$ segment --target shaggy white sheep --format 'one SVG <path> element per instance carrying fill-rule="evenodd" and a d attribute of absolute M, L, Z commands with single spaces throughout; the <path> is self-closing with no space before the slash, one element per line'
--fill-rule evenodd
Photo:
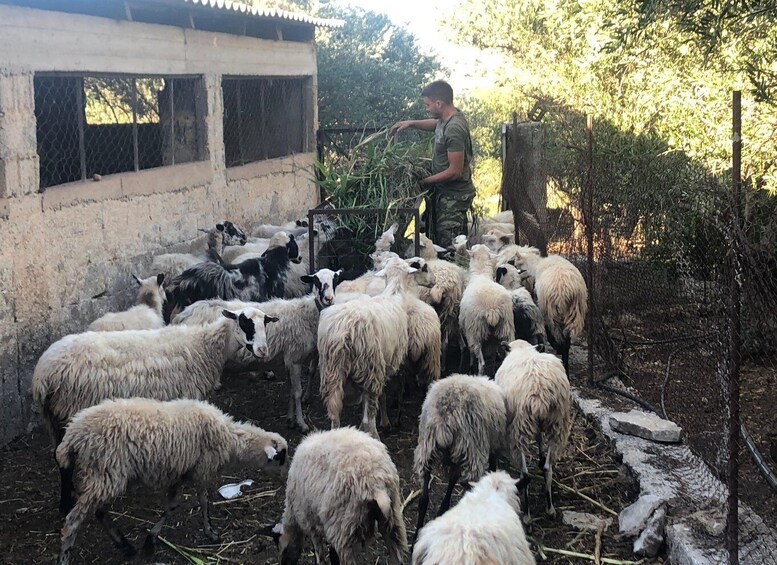
<path fill-rule="evenodd" d="M 223 310 L 237 310 L 249 307 L 256 308 L 271 316 L 278 318 L 278 322 L 268 327 L 266 333 L 268 362 L 279 355 L 283 355 L 283 362 L 289 377 L 290 389 L 287 422 L 290 427 L 296 425 L 305 434 L 309 429 L 302 412 L 301 401 L 302 393 L 301 378 L 304 367 L 309 363 L 315 352 L 320 313 L 325 308 L 329 307 L 335 300 L 335 293 L 341 272 L 323 269 L 312 275 L 304 275 L 305 283 L 314 285 L 314 293 L 306 297 L 289 300 L 277 299 L 261 303 L 213 300 L 200 301 L 188 307 L 172 320 L 172 324 L 200 325 L 209 323 L 219 318 Z M 257 363 L 257 359 L 244 349 L 239 349 L 232 360 L 239 366 L 245 368 Z M 311 373 L 307 379 L 313 379 Z"/>
<path fill-rule="evenodd" d="M 39 359 L 32 377 L 32 395 L 36 408 L 41 412 L 55 447 L 61 442 L 65 426 L 72 416 L 82 409 L 96 404 L 107 398 L 127 398 L 135 396 L 167 400 L 178 398 L 202 399 L 220 385 L 220 378 L 226 362 L 239 348 L 249 348 L 256 357 L 263 358 L 267 352 L 265 324 L 277 320 L 252 307 L 236 312 L 224 311 L 222 319 L 212 324 L 192 327 L 176 326 L 153 330 L 110 332 L 90 332 L 66 336 L 50 346 Z M 66 505 L 67 491 L 62 490 L 61 509 Z"/>
<path fill-rule="evenodd" d="M 427 524 L 421 531 L 413 550 L 412 565 L 535 565 L 535 560 L 530 550 L 520 519 L 520 505 L 518 497 L 518 488 L 522 488 L 526 478 L 516 481 L 504 472 L 494 472 L 486 475 L 466 494 L 454 508 Z"/>
<path fill-rule="evenodd" d="M 569 371 L 569 352 L 571 343 L 583 334 L 588 305 L 587 300 L 587 289 L 585 281 L 578 269 L 569 261 L 558 255 L 542 257 L 537 249 L 532 247 L 521 247 L 517 267 L 525 270 L 534 280 L 534 291 L 547 328 L 548 340 L 556 352 L 561 354 L 565 370 Z"/>
<path fill-rule="evenodd" d="M 379 400 L 388 378 L 398 371 L 407 353 L 408 339 L 408 319 L 403 296 L 407 291 L 409 275 L 417 271 L 399 258 L 391 258 L 384 269 L 387 282 L 383 293 L 373 298 L 356 300 L 332 306 L 321 313 L 318 331 L 318 348 L 320 357 L 321 393 L 333 428 L 339 428 L 346 380 L 361 388 L 364 409 L 361 427 L 378 439 L 378 434 L 375 422 Z"/>
<path fill-rule="evenodd" d="M 478 244 L 468 251 L 470 258 L 470 279 L 464 291 L 460 305 L 459 324 L 464 339 L 473 359 L 478 361 L 478 374 L 485 374 L 486 363 L 483 351 L 484 344 L 488 341 L 512 341 L 514 337 L 514 321 L 512 307 L 512 298 L 509 291 L 494 281 L 495 269 L 494 260 L 485 246 Z"/>
<path fill-rule="evenodd" d="M 314 548 L 317 563 L 323 564 L 326 544 L 331 544 L 331 563 L 356 564 L 355 544 L 373 537 L 376 524 L 388 550 L 391 565 L 401 564 L 407 551 L 407 544 L 398 472 L 384 445 L 366 434 L 349 427 L 308 435 L 299 445 L 289 468 L 284 511 L 282 521 L 275 529 L 279 533 L 280 563 L 292 565 L 299 562 L 305 536 L 310 537 Z"/>
<path fill-rule="evenodd" d="M 416 536 L 423 525 L 428 506 L 432 466 L 438 464 L 448 467 L 448 487 L 438 514 L 439 516 L 449 508 L 451 496 L 456 482 L 466 483 L 479 480 L 488 468 L 493 472 L 496 467 L 496 456 L 502 445 L 506 429 L 506 411 L 504 398 L 500 387 L 486 377 L 476 377 L 464 375 L 451 375 L 431 385 L 424 401 L 419 420 L 418 442 L 414 456 L 414 470 L 422 485 L 422 493 L 419 500 Z"/>
<path fill-rule="evenodd" d="M 495 381 L 503 390 L 507 405 L 508 431 L 508 444 L 512 460 L 516 465 L 520 462 L 524 476 L 528 476 L 526 457 L 532 441 L 537 441 L 540 455 L 540 463 L 545 479 L 546 501 L 546 513 L 553 516 L 555 512 L 552 499 L 552 466 L 566 447 L 571 427 L 571 401 L 570 386 L 562 363 L 553 355 L 538 352 L 531 344 L 521 339 L 510 343 L 510 352 L 496 373 Z M 529 515 L 528 492 L 524 492 L 525 512 Z M 547 456 L 543 449 L 543 436 L 546 441 Z"/>
<path fill-rule="evenodd" d="M 136 482 L 168 492 L 165 512 L 153 526 L 145 539 L 144 550 L 149 554 L 153 552 L 157 537 L 169 513 L 178 506 L 178 492 L 184 482 L 192 480 L 198 492 L 205 533 L 213 540 L 219 539 L 209 521 L 207 486 L 226 464 L 236 462 L 253 469 L 286 470 L 287 442 L 279 435 L 246 423 L 239 423 L 210 404 L 193 400 L 176 400 L 165 402 L 141 398 L 108 400 L 79 412 L 72 420 L 55 455 L 61 469 L 72 477 L 72 486 L 78 498 L 69 509 L 62 532 L 62 547 L 58 564 L 66 565 L 80 525 L 94 513 L 119 548 L 128 556 L 135 555 L 135 550 L 115 525 L 108 513 L 108 505 L 115 498 L 125 493 L 129 485 Z"/>
<path fill-rule="evenodd" d="M 166 298 L 163 283 L 165 275 L 159 274 L 142 280 L 133 274 L 134 279 L 140 286 L 136 300 L 135 305 L 124 312 L 108 313 L 93 321 L 88 327 L 87 331 L 114 331 L 127 330 L 158 329 L 164 326 L 162 311 L 163 304 Z"/>

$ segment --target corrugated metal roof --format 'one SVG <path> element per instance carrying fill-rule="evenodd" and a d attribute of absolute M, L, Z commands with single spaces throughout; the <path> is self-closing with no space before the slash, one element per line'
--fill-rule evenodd
<path fill-rule="evenodd" d="M 313 25 L 319 27 L 339 28 L 345 24 L 344 20 L 319 18 L 305 14 L 298 13 L 257 5 L 248 5 L 244 3 L 230 0 L 183 0 L 192 4 L 205 6 L 211 8 L 243 13 L 249 15 L 286 20 Z"/>

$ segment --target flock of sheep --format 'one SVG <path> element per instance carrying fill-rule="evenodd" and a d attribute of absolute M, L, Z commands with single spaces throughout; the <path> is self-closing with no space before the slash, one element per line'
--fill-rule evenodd
<path fill-rule="evenodd" d="M 469 243 L 463 235 L 453 241 L 455 262 L 437 258 L 440 248 L 422 234 L 420 257 L 404 259 L 393 251 L 403 244 L 393 225 L 375 242 L 374 270 L 352 281 L 341 280 L 342 272 L 322 268 L 311 275 L 304 246 L 309 228 L 300 221 L 281 226 L 260 225 L 250 238 L 228 221 L 208 232 L 206 255 L 167 254 L 153 260 L 160 274 L 141 280 L 136 306 L 95 320 L 84 333 L 65 336 L 47 349 L 37 363 L 32 382 L 33 399 L 51 435 L 61 479 L 60 511 L 66 515 L 59 564 L 67 564 L 81 523 L 94 515 L 127 556 L 136 552 L 111 519 L 106 506 L 136 481 L 167 492 L 165 511 L 147 534 L 143 549 L 150 554 L 169 513 L 176 508 L 181 484 L 191 481 L 197 489 L 205 534 L 218 540 L 208 514 L 208 488 L 224 466 L 234 464 L 277 472 L 286 478 L 285 507 L 281 521 L 265 533 L 277 539 L 282 564 L 299 562 L 305 538 L 311 540 L 317 563 L 324 563 L 327 550 L 332 563 L 354 563 L 356 547 L 380 532 L 392 563 L 404 563 L 408 550 L 398 471 L 378 434 L 377 415 L 380 408 L 382 426 L 390 426 L 386 400 L 388 381 L 412 378 L 428 389 L 420 414 L 414 468 L 422 487 L 412 553 L 413 564 L 534 563 L 519 516 L 529 514 L 527 457 L 532 443 L 537 441 L 545 481 L 546 513 L 555 514 L 551 489 L 553 463 L 566 447 L 571 423 L 570 390 L 567 375 L 569 344 L 581 334 L 586 312 L 586 286 L 577 268 L 559 256 L 541 257 L 537 249 L 515 245 L 511 217 L 483 218 Z M 292 450 L 281 435 L 235 420 L 204 400 L 218 387 L 224 368 L 256 369 L 278 356 L 283 359 L 290 385 L 287 425 L 309 432 L 302 410 L 304 376 L 309 385 L 319 371 L 320 393 L 333 429 L 309 434 Z M 446 467 L 449 481 L 438 517 L 424 526 L 433 466 Z M 441 378 L 450 340 L 457 340 L 479 376 L 456 374 Z M 360 428 L 340 428 L 343 407 L 355 403 L 363 405 Z M 504 454 L 523 472 L 519 481 L 496 469 L 499 454 Z M 333 226 L 325 221 L 315 227 L 315 250 L 332 235 Z M 468 491 L 454 508 L 448 509 L 457 482 Z M 484 376 L 488 358 L 500 365 L 493 379 Z M 546 338 L 563 360 L 543 352 Z"/>

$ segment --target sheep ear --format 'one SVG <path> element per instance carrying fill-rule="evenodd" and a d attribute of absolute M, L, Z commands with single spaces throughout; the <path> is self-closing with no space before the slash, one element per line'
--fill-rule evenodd
<path fill-rule="evenodd" d="M 500 238 L 500 241 L 506 245 L 512 243 L 512 239 L 510 236 L 506 235 L 505 235 Z"/>
<path fill-rule="evenodd" d="M 334 273 L 333 280 L 333 289 L 341 282 L 340 279 L 341 275 L 342 277 L 343 269 L 340 269 Z"/>
<path fill-rule="evenodd" d="M 219 231 L 225 231 L 225 227 L 224 224 L 220 223 L 216 224 L 216 229 Z"/>
<path fill-rule="evenodd" d="M 264 320 L 265 324 L 277 322 L 279 321 L 279 318 L 274 316 L 265 315 L 265 316 Z"/>
<path fill-rule="evenodd" d="M 287 451 L 286 449 L 282 449 L 273 456 L 273 461 L 278 461 L 281 466 L 284 465 L 287 455 Z"/>
<path fill-rule="evenodd" d="M 413 274 L 417 272 L 419 272 L 419 268 L 409 267 L 407 272 L 411 274 Z"/>
<path fill-rule="evenodd" d="M 530 476 L 528 474 L 523 476 L 519 479 L 515 481 L 516 487 L 516 488 L 520 490 L 523 489 L 529 484 L 530 480 Z"/>
<path fill-rule="evenodd" d="M 469 249 L 468 251 L 467 249 L 467 253 L 470 257 L 474 257 L 475 254 L 473 250 Z"/>
<path fill-rule="evenodd" d="M 415 262 L 410 263 L 410 267 L 417 269 L 419 269 L 421 266 L 419 262 L 417 261 L 413 261 Z"/>
<path fill-rule="evenodd" d="M 134 274 L 133 275 L 132 274 L 133 278 L 138 284 L 138 285 L 142 285 L 143 281 L 138 277 Z"/>
<path fill-rule="evenodd" d="M 162 286 L 163 283 L 165 278 L 165 274 L 163 273 L 158 273 L 156 278 L 157 284 L 158 286 Z"/>
<path fill-rule="evenodd" d="M 300 278 L 301 281 L 307 284 L 314 284 L 315 277 L 311 275 L 301 275 Z"/>
<path fill-rule="evenodd" d="M 446 248 L 444 248 L 436 244 L 433 244 L 434 248 L 437 253 L 441 253 L 447 251 Z"/>
<path fill-rule="evenodd" d="M 228 310 L 224 309 L 223 311 L 222 309 L 222 315 L 227 318 L 234 320 L 238 319 L 237 318 L 237 314 Z"/>
<path fill-rule="evenodd" d="M 506 267 L 501 266 L 497 268 L 496 273 L 496 282 L 500 282 L 501 278 L 505 276 L 507 274 L 507 270 Z"/>

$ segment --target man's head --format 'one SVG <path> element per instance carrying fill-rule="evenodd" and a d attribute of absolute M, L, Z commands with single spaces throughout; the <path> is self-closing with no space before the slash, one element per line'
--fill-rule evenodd
<path fill-rule="evenodd" d="M 442 117 L 444 108 L 448 107 L 453 105 L 453 91 L 451 86 L 445 81 L 434 81 L 425 87 L 422 91 L 422 96 L 427 109 L 432 116 L 438 119 Z"/>

